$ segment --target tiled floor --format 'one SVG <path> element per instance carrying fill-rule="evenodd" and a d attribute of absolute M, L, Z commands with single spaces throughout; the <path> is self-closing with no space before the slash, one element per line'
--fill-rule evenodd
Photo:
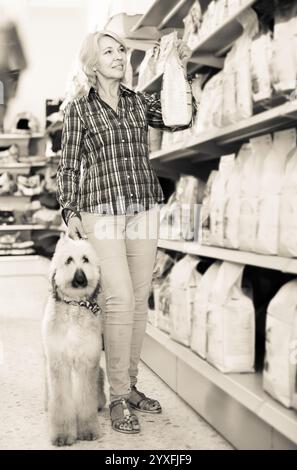
<path fill-rule="evenodd" d="M 43 367 L 40 334 L 40 320 L 37 315 L 29 315 L 28 319 L 23 313 L 15 315 L 0 315 L 0 449 L 53 449 L 48 440 L 47 421 L 47 416 L 43 409 Z M 163 449 L 213 449 L 228 450 L 233 448 L 189 407 L 165 384 L 148 368 L 142 363 L 140 373 L 139 388 L 160 400 L 164 409 L 162 415 L 153 416 L 145 414 L 140 415 L 142 430 L 138 435 L 128 435 L 117 433 L 111 429 L 107 407 L 98 416 L 101 429 L 101 435 L 98 441 L 88 442 L 77 442 L 72 449 L 105 449 L 109 450 L 118 449 L 148 449 L 152 450 Z"/>

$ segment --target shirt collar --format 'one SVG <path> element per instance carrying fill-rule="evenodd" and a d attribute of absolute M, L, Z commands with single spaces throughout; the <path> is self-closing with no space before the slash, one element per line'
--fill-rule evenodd
<path fill-rule="evenodd" d="M 123 96 L 127 95 L 128 96 L 135 93 L 134 91 L 128 88 L 121 83 L 120 86 L 120 95 Z M 95 88 L 91 86 L 89 90 L 88 97 L 90 98 L 93 94 L 97 93 Z"/>

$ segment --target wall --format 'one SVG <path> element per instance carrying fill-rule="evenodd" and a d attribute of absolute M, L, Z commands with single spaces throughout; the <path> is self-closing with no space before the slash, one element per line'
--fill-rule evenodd
<path fill-rule="evenodd" d="M 63 97 L 68 76 L 71 70 L 79 49 L 81 42 L 87 31 L 88 21 L 86 0 L 76 0 L 73 7 L 69 1 L 67 7 L 63 1 L 60 7 L 55 1 L 48 7 L 49 2 L 45 2 L 45 7 L 42 1 L 18 0 L 10 0 L 5 6 L 5 11 L 19 24 L 19 30 L 24 46 L 28 63 L 28 67 L 22 74 L 16 98 L 11 101 L 5 121 L 5 127 L 9 129 L 16 114 L 22 111 L 29 111 L 36 115 L 43 128 L 45 124 L 45 99 L 50 98 Z"/>
<path fill-rule="evenodd" d="M 97 29 L 103 29 L 108 19 L 108 15 L 113 15 L 125 11 L 130 14 L 141 13 L 145 12 L 153 0 L 90 0 L 0 0 L 0 15 L 1 13 L 1 4 L 6 14 L 17 22 L 28 62 L 28 67 L 23 73 L 20 80 L 17 96 L 10 102 L 5 121 L 5 127 L 8 132 L 11 127 L 14 118 L 19 112 L 26 111 L 32 112 L 38 119 L 42 128 L 45 126 L 45 99 L 56 99 L 64 96 L 68 78 L 74 68 L 81 43 L 87 32 Z"/>

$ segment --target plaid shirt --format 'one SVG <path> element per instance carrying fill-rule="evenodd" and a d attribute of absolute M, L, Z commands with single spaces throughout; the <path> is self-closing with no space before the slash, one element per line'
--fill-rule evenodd
<path fill-rule="evenodd" d="M 151 205 L 164 201 L 164 195 L 156 174 L 149 161 L 148 138 L 148 124 L 152 127 L 170 131 L 179 129 L 165 127 L 162 116 L 160 99 L 144 93 L 136 93 L 120 84 L 120 95 L 117 113 L 106 103 L 100 98 L 95 89 L 91 88 L 89 94 L 70 103 L 66 109 L 62 137 L 62 153 L 57 172 L 57 196 L 62 209 L 62 214 L 66 224 L 72 215 L 77 214 L 81 211 L 114 214 L 124 214 L 131 211 L 140 210 L 147 210 Z"/>

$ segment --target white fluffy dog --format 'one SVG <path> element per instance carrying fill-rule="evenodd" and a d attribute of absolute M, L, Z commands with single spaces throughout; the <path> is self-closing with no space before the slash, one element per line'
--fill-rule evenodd
<path fill-rule="evenodd" d="M 51 293 L 48 300 L 42 326 L 42 333 L 46 366 L 46 407 L 49 411 L 50 435 L 52 444 L 60 446 L 73 444 L 77 440 L 94 440 L 98 438 L 98 420 L 97 411 L 104 407 L 106 401 L 104 393 L 104 374 L 100 366 L 100 357 L 102 346 L 101 310 L 97 303 L 98 295 L 100 288 L 100 269 L 96 254 L 88 241 L 82 240 L 75 241 L 66 236 L 57 243 L 50 269 Z"/>

